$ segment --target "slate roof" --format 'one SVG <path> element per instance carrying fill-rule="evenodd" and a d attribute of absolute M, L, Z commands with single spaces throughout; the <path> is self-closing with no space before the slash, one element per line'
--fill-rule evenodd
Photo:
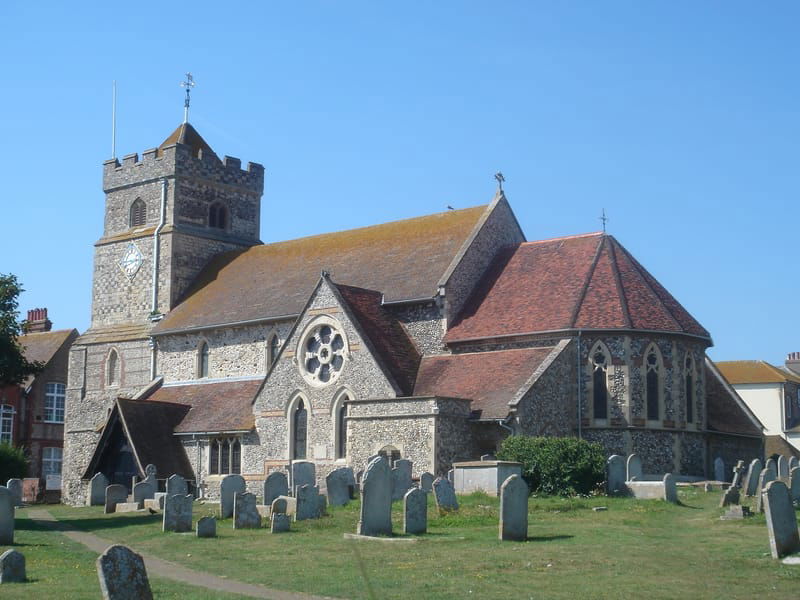
<path fill-rule="evenodd" d="M 190 123 L 182 123 L 163 141 L 158 148 L 160 154 L 162 150 L 168 146 L 180 143 L 191 147 L 192 153 L 196 156 L 201 149 L 205 156 L 211 155 L 216 156 L 210 146 L 202 137 Z"/>
<path fill-rule="evenodd" d="M 153 404 L 164 403 L 179 405 L 186 408 L 184 415 L 174 428 L 175 433 L 225 432 L 232 431 L 250 431 L 255 424 L 252 408 L 252 403 L 264 378 L 258 378 L 241 381 L 219 381 L 211 383 L 194 383 L 182 385 L 168 385 L 160 387 L 144 400 Z"/>
<path fill-rule="evenodd" d="M 800 376 L 795 375 L 772 365 L 764 361 L 756 360 L 745 360 L 741 361 L 722 361 L 715 363 L 727 380 L 732 384 L 765 383 L 780 383 L 789 382 L 800 383 Z"/>
<path fill-rule="evenodd" d="M 535 370 L 553 351 L 552 347 L 530 348 L 422 357 L 413 394 L 415 396 L 434 396 L 464 398 L 472 401 L 471 409 L 479 412 L 479 419 L 499 419 L 507 417 L 509 412 L 509 402 L 513 400 L 531 378 Z"/>
<path fill-rule="evenodd" d="M 750 410 L 722 374 L 715 363 L 706 358 L 705 364 L 706 376 L 707 422 L 707 428 L 711 431 L 753 436 L 761 436 L 763 428 L 757 418 Z"/>
<path fill-rule="evenodd" d="M 366 227 L 257 246 L 221 254 L 210 261 L 182 300 L 152 331 L 156 335 L 164 332 L 255 320 L 294 317 L 301 312 L 322 271 L 328 271 L 333 279 L 358 287 L 382 291 L 386 302 L 431 298 L 436 294 L 439 281 L 485 212 L 485 205 Z"/>
<path fill-rule="evenodd" d="M 447 343 L 501 336 L 511 336 L 553 331 L 585 329 L 646 330 L 688 334 L 710 339 L 709 333 L 611 236 L 601 233 L 582 235 L 523 243 L 505 252 L 484 277 L 445 337 Z"/>
<path fill-rule="evenodd" d="M 30 333 L 23 335 L 18 338 L 18 342 L 23 348 L 23 352 L 26 359 L 31 362 L 40 362 L 46 365 L 53 357 L 60 348 L 72 338 L 77 337 L 78 333 L 76 329 L 66 329 L 53 331 Z M 35 377 L 31 376 L 25 380 L 24 385 L 29 385 Z"/>

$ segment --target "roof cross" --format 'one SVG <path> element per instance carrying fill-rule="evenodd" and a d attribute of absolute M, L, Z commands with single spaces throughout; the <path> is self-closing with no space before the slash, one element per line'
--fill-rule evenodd
<path fill-rule="evenodd" d="M 494 177 L 498 183 L 498 190 L 502 192 L 503 190 L 503 184 L 505 180 L 505 179 L 502 173 L 498 171 L 494 176 Z"/>
<path fill-rule="evenodd" d="M 185 87 L 186 95 L 184 106 L 184 123 L 188 123 L 188 117 L 190 102 L 190 91 L 195 85 L 192 74 L 190 73 L 186 73 L 186 80 L 180 83 L 181 87 Z"/>
<path fill-rule="evenodd" d="M 603 207 L 601 216 L 597 219 L 601 220 L 602 224 L 603 232 L 604 234 L 606 231 L 606 224 L 609 219 L 606 215 Z"/>

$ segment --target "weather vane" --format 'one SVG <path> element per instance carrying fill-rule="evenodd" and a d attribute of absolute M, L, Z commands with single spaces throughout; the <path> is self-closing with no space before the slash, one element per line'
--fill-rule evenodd
<path fill-rule="evenodd" d="M 600 219 L 602 223 L 603 233 L 607 232 L 606 231 L 606 224 L 609 219 L 608 218 L 605 213 L 605 211 L 603 207 L 601 216 L 599 217 L 599 221 Z"/>
<path fill-rule="evenodd" d="M 498 183 L 498 189 L 499 191 L 503 191 L 503 184 L 505 180 L 505 179 L 502 173 L 498 171 L 494 176 L 494 177 Z"/>
<path fill-rule="evenodd" d="M 180 85 L 185 88 L 186 94 L 185 102 L 184 107 L 184 123 L 188 123 L 188 117 L 190 102 L 190 91 L 195 85 L 192 74 L 190 73 L 186 73 L 186 81 L 181 82 Z"/>

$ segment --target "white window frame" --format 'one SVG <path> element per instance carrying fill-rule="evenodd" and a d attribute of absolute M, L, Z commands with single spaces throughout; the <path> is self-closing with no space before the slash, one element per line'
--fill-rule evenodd
<path fill-rule="evenodd" d="M 5 442 L 12 445 L 13 439 L 14 416 L 16 412 L 13 405 L 3 404 L 0 407 L 0 442 Z"/>
<path fill-rule="evenodd" d="M 65 384 L 58 382 L 48 382 L 46 385 L 44 417 L 44 421 L 48 423 L 54 423 L 63 424 L 65 411 L 66 388 Z"/>
<path fill-rule="evenodd" d="M 59 475 L 62 473 L 63 457 L 63 449 L 60 447 L 44 447 L 42 450 L 41 467 L 42 465 L 42 476 L 46 477 L 48 475 Z M 57 465 L 57 470 L 51 470 L 53 465 Z"/>

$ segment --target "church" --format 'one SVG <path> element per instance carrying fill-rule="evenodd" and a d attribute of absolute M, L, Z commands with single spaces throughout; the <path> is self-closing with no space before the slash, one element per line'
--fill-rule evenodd
<path fill-rule="evenodd" d="M 255 491 L 270 471 L 285 469 L 291 460 L 313 460 L 320 475 L 345 464 L 360 468 L 372 454 L 412 459 L 415 472 L 445 473 L 453 463 L 493 452 L 507 435 L 576 436 L 602 444 L 608 453 L 641 455 L 646 472 L 704 476 L 718 455 L 729 465 L 763 454 L 762 427 L 705 354 L 712 337 L 613 236 L 595 233 L 528 242 L 501 187 L 487 205 L 268 244 L 261 243 L 260 220 L 264 167 L 227 156 L 219 157 L 187 120 L 156 148 L 103 163 L 105 216 L 103 236 L 95 243 L 91 325 L 70 347 L 62 492 L 65 503 L 84 504 L 90 477 L 101 471 L 111 482 L 128 485 L 152 463 L 162 478 L 177 472 L 213 498 L 225 473 L 240 473 Z"/>

